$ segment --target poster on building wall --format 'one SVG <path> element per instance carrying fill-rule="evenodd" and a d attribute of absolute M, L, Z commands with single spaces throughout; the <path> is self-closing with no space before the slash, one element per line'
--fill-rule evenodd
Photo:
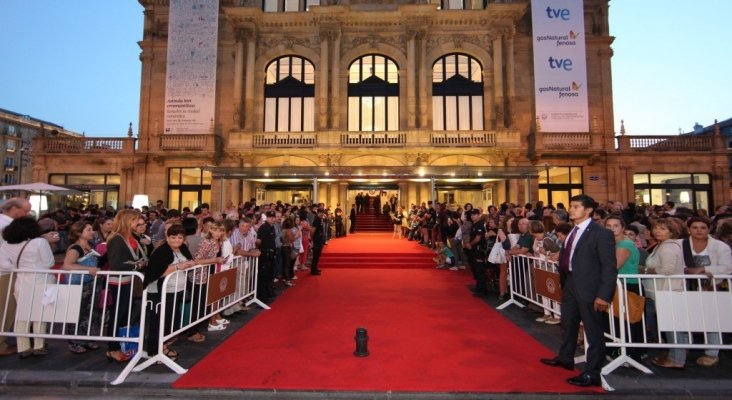
<path fill-rule="evenodd" d="M 164 133 L 169 134 L 200 134 L 209 132 L 215 109 L 216 68 L 217 62 L 217 43 L 219 8 L 219 0 L 170 0 L 168 38 Z"/>
<path fill-rule="evenodd" d="M 532 14 L 536 112 L 543 132 L 589 132 L 585 38 L 586 36 L 584 21 L 583 0 L 532 0 Z"/>

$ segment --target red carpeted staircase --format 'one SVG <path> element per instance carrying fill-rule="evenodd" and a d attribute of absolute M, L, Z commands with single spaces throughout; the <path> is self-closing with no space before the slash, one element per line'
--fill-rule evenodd
<path fill-rule="evenodd" d="M 367 213 L 357 214 L 356 223 L 356 232 L 389 232 L 393 231 L 393 223 L 388 215 L 381 214 L 377 214 L 371 210 L 371 212 Z"/>
<path fill-rule="evenodd" d="M 397 269 L 435 268 L 435 264 L 432 259 L 436 256 L 430 249 L 405 239 L 393 238 L 390 234 L 380 233 L 357 233 L 344 238 L 332 239 L 324 249 L 319 264 L 320 268 L 364 268 Z"/>

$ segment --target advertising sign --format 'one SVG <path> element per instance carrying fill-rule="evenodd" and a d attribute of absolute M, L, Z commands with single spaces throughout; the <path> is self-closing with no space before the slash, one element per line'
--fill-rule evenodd
<path fill-rule="evenodd" d="M 532 16 L 536 110 L 542 132 L 589 132 L 585 36 L 583 0 L 532 0 Z"/>
<path fill-rule="evenodd" d="M 164 134 L 197 134 L 208 133 L 215 109 L 215 101 L 219 0 L 170 0 L 167 59 L 167 66 L 164 129 Z"/>

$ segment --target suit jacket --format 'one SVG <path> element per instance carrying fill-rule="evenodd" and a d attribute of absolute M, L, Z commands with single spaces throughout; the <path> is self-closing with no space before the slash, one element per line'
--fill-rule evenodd
<path fill-rule="evenodd" d="M 571 260 L 572 274 L 580 300 L 584 302 L 592 302 L 598 297 L 608 302 L 612 300 L 615 292 L 617 273 L 614 236 L 611 231 L 593 221 L 588 226 L 574 245 L 574 253 Z M 566 251 L 562 247 L 562 252 Z"/>

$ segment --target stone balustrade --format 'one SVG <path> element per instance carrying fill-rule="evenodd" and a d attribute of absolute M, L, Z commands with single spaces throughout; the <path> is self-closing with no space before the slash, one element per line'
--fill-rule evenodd
<path fill-rule="evenodd" d="M 479 146 L 484 147 L 492 147 L 496 146 L 496 132 L 465 132 L 451 131 L 449 132 L 436 132 L 430 134 L 430 143 L 432 146 L 447 147 L 475 147 Z"/>
<path fill-rule="evenodd" d="M 263 134 L 253 134 L 252 146 L 256 148 L 274 148 L 317 147 L 318 143 L 318 137 L 316 133 L 267 133 Z"/>
<path fill-rule="evenodd" d="M 40 137 L 35 139 L 38 147 L 35 148 L 45 153 L 80 153 L 84 152 L 101 153 L 115 153 L 132 152 L 134 149 L 135 138 L 92 138 L 88 137 L 74 138 L 63 137 L 59 138 L 53 137 Z"/>
<path fill-rule="evenodd" d="M 544 149 L 589 149 L 591 145 L 591 133 L 546 133 L 542 132 L 543 145 Z"/>
<path fill-rule="evenodd" d="M 715 137 L 711 135 L 678 135 L 668 136 L 646 135 L 642 136 L 630 135 L 617 136 L 618 144 L 618 150 L 625 151 L 631 150 L 634 151 L 712 151 L 715 147 Z"/>
<path fill-rule="evenodd" d="M 204 151 L 214 151 L 216 137 L 212 134 L 163 134 L 159 136 L 160 140 L 160 150 L 174 151 L 178 150 L 185 151 L 195 150 Z"/>

